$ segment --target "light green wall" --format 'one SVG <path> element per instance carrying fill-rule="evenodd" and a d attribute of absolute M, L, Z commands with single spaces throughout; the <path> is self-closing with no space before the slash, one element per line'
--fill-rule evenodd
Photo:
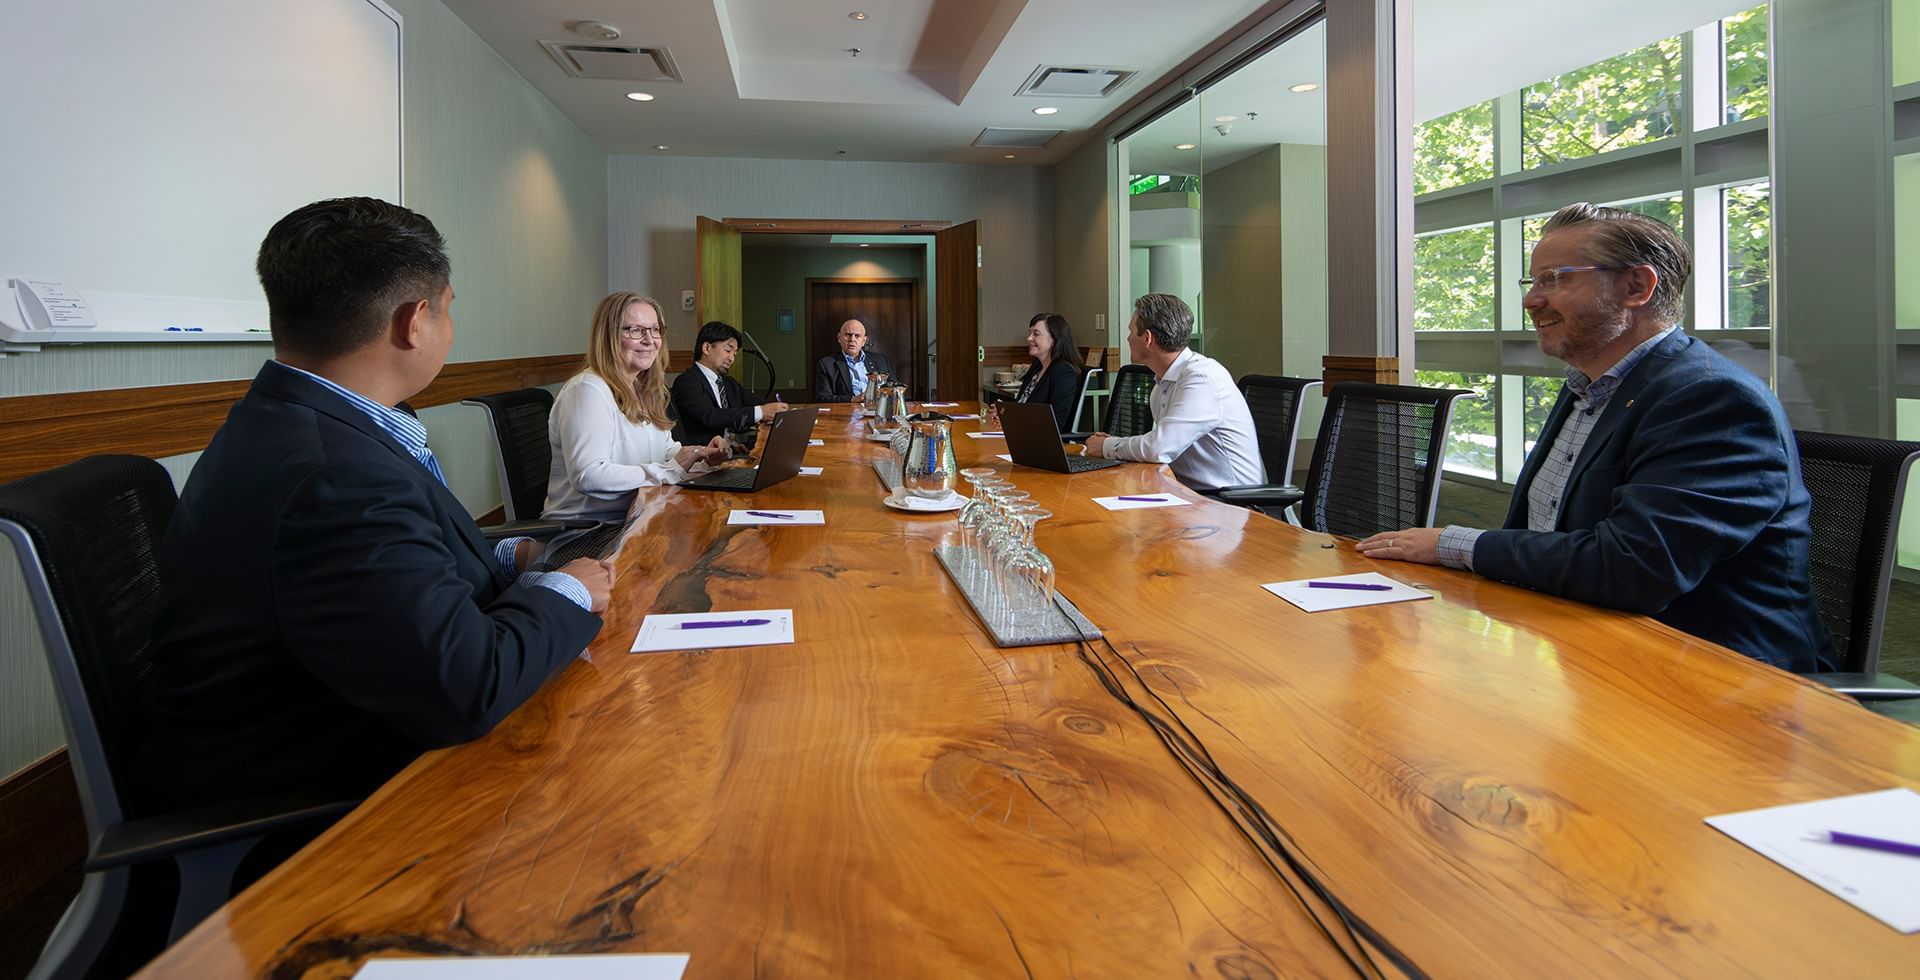
<path fill-rule="evenodd" d="M 1894 158 L 1894 241 L 1896 326 L 1907 329 L 1920 329 L 1920 153 Z"/>
<path fill-rule="evenodd" d="M 889 278 L 924 279 L 924 248 L 888 248 L 852 249 L 832 247 L 758 247 L 743 249 L 743 293 L 745 324 L 776 366 L 779 388 L 811 388 L 813 367 L 806 355 L 806 278 Z M 784 336 L 776 331 L 776 310 L 782 306 L 794 309 L 795 332 Z M 908 352 L 884 351 L 896 361 Z M 921 310 L 923 327 L 927 311 Z"/>
<path fill-rule="evenodd" d="M 1920 82 L 1920 0 L 1892 0 L 1891 22 L 1892 56 L 1892 84 L 1896 86 Z"/>
<path fill-rule="evenodd" d="M 448 240 L 454 268 L 456 335 L 451 360 L 464 361 L 580 351 L 593 306 L 607 287 L 607 156 L 438 0 L 388 0 L 405 19 L 405 203 L 433 219 Z M 249 378 L 271 350 L 260 344 L 57 347 L 0 361 L 0 396 Z M 0 773 L 11 773 L 64 744 L 37 634 L 10 548 L 0 544 Z M 478 409 L 449 405 L 423 412 L 434 449 L 461 501 L 477 513 L 493 508 L 500 500 L 485 420 Z M 192 457 L 162 461 L 183 481 Z"/>

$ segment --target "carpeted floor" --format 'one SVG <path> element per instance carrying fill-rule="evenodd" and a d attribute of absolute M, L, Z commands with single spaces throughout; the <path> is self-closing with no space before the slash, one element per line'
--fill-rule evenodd
<path fill-rule="evenodd" d="M 1896 580 L 1891 589 L 1883 634 L 1880 670 L 1920 684 L 1920 586 Z M 1437 525 L 1457 524 L 1474 527 L 1497 527 L 1505 520 L 1510 493 L 1449 480 L 1443 480 L 1436 521 Z"/>

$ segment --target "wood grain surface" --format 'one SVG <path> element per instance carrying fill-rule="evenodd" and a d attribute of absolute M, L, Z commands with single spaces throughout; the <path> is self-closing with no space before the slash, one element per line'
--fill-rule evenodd
<path fill-rule="evenodd" d="M 1067 595 L 1106 631 L 1107 642 L 998 650 L 984 634 L 929 554 L 952 520 L 884 509 L 861 423 L 841 407 L 820 416 L 808 462 L 826 467 L 749 497 L 671 489 L 649 493 L 621 550 L 614 608 L 591 652 L 481 741 L 424 756 L 333 829 L 203 924 L 142 976 L 348 977 L 371 955 L 689 951 L 689 976 L 893 976 L 1912 975 L 1920 937 L 1900 935 L 1704 825 L 1709 814 L 1920 783 L 1920 731 L 1875 716 L 1819 687 L 1638 617 L 1568 603 L 1448 570 L 1367 561 L 1346 542 L 1218 504 L 1107 513 L 1089 498 L 1127 492 L 1185 493 L 1162 467 L 1135 464 L 1072 477 L 995 464 L 1057 515 L 1038 529 Z M 636 655 L 626 652 L 645 614 L 790 607 L 798 639 L 793 646 Z M 1263 582 L 1371 569 L 1432 590 L 1435 600 L 1306 615 L 1259 589 Z M 727 512 L 752 506 L 824 508 L 826 527 L 726 527 Z M 1005 451 L 999 440 L 959 439 L 963 464 Z"/>

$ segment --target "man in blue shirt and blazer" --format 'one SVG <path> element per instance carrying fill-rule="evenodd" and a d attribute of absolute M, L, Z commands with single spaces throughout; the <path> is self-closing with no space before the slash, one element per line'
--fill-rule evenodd
<path fill-rule="evenodd" d="M 1768 663 L 1801 672 L 1829 667 L 1830 645 L 1810 583 L 1810 505 L 1791 428 L 1765 382 L 1676 327 L 1692 259 L 1683 240 L 1663 223 L 1623 210 L 1576 203 L 1551 217 L 1533 253 L 1524 303 L 1543 351 L 1569 364 L 1567 382 L 1519 479 L 1504 529 L 1418 528 L 1382 532 L 1358 544 L 1369 557 L 1444 564 L 1567 598 L 1639 613 Z"/>
<path fill-rule="evenodd" d="M 428 386 L 446 360 L 452 340 L 450 268 L 441 237 L 427 218 L 386 202 L 354 197 L 308 205 L 279 220 L 261 245 L 257 266 L 268 302 L 275 351 L 195 465 L 164 539 L 158 563 L 164 599 L 155 639 L 150 734 L 141 750 L 141 773 L 159 805 L 183 806 L 294 792 L 344 799 L 369 793 L 423 751 L 482 736 L 575 659 L 599 631 L 612 575 L 601 561 L 575 561 L 552 573 L 528 573 L 539 547 L 525 538 L 489 544 L 445 483 L 419 422 L 393 406 Z"/>
<path fill-rule="evenodd" d="M 893 376 L 893 365 L 884 354 L 866 349 L 868 334 L 865 324 L 856 317 L 843 322 L 837 337 L 840 351 L 825 356 L 817 362 L 814 388 L 815 400 L 823 403 L 859 401 L 873 381 L 873 372 Z"/>

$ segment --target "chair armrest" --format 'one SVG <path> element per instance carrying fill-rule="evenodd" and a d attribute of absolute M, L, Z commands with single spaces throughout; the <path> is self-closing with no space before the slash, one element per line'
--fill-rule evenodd
<path fill-rule="evenodd" d="M 1862 702 L 1893 701 L 1920 699 L 1920 686 L 1893 675 L 1877 673 L 1841 672 L 1816 672 L 1803 675 L 1808 679 Z"/>
<path fill-rule="evenodd" d="M 1304 491 L 1293 485 L 1266 485 L 1262 486 L 1241 486 L 1217 488 L 1211 495 L 1224 502 L 1253 507 L 1287 507 L 1298 503 L 1304 499 Z"/>
<path fill-rule="evenodd" d="M 541 540 L 549 539 L 565 531 L 589 529 L 597 526 L 598 522 L 584 519 L 563 519 L 559 520 L 526 520 L 509 522 L 481 529 L 484 538 L 491 543 L 510 537 L 530 537 Z"/>
<path fill-rule="evenodd" d="M 304 795 L 245 799 L 108 826 L 88 856 L 84 870 L 91 872 L 146 862 L 231 841 L 259 837 L 283 829 L 331 822 L 360 804 L 358 800 L 324 800 Z"/>

